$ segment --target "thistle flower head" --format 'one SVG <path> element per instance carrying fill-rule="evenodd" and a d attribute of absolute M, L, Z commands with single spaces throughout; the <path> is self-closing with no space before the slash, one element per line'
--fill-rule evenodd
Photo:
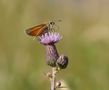
<path fill-rule="evenodd" d="M 46 49 L 46 63 L 50 66 L 55 67 L 56 66 L 56 62 L 59 57 L 56 47 L 54 44 L 58 42 L 58 41 L 62 39 L 62 37 L 59 33 L 53 32 L 50 32 L 46 33 L 41 36 L 39 36 L 39 39 L 40 43 L 44 45 Z"/>
<path fill-rule="evenodd" d="M 48 32 L 50 33 L 46 33 L 39 37 L 40 44 L 41 43 L 44 45 L 48 45 L 57 43 L 58 41 L 62 39 L 62 37 L 59 33 L 53 32 L 55 33 L 52 32 Z"/>

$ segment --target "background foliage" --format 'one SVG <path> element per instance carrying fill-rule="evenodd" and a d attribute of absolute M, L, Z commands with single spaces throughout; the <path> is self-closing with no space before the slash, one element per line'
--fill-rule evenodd
<path fill-rule="evenodd" d="M 64 79 L 64 81 L 68 86 L 70 90 L 109 90 L 109 54 L 108 56 L 109 50 L 109 0 L 0 0 L 0 90 L 48 90 L 49 86 L 49 82 L 43 74 L 50 69 L 45 63 L 45 54 L 44 47 L 40 45 L 37 41 L 32 38 L 27 36 L 24 32 L 24 30 L 32 26 L 48 21 L 61 19 L 63 21 L 57 24 L 60 26 L 58 31 L 63 35 L 63 39 L 58 43 L 57 47 L 60 53 L 63 53 L 69 56 L 69 65 L 67 69 L 62 71 L 59 75 L 59 79 Z"/>

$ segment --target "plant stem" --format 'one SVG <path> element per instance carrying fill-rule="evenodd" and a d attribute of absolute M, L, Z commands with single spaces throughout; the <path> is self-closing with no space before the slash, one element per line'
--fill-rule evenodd
<path fill-rule="evenodd" d="M 53 67 L 52 70 L 52 77 L 50 82 L 51 84 L 51 89 L 49 90 L 56 90 L 56 68 Z"/>

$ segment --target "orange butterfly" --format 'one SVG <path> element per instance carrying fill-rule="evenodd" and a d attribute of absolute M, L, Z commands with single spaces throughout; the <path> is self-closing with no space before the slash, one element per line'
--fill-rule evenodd
<path fill-rule="evenodd" d="M 51 22 L 43 24 L 38 25 L 30 28 L 26 30 L 26 34 L 30 36 L 39 36 L 49 31 L 50 30 L 52 30 L 54 25 L 55 25 L 55 22 L 51 21 Z"/>

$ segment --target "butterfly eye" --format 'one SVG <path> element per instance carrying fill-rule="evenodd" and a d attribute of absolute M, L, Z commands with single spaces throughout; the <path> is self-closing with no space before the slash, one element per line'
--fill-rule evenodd
<path fill-rule="evenodd" d="M 56 23 L 52 21 L 51 23 L 50 21 L 50 25 L 54 25 Z"/>

